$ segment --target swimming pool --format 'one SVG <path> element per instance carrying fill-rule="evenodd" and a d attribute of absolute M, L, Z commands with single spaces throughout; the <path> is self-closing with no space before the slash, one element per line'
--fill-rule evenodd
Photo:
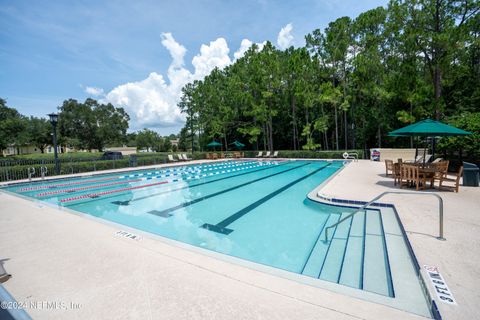
<path fill-rule="evenodd" d="M 328 288 L 430 317 L 430 312 L 398 221 L 394 211 L 386 209 L 371 209 L 356 215 L 330 232 L 328 241 L 324 242 L 325 229 L 355 209 L 314 202 L 306 197 L 308 193 L 343 168 L 344 161 L 228 161 L 154 169 L 43 181 L 6 186 L 5 190 L 24 196 L 188 244 L 295 274 L 302 280 L 314 285 L 325 286 L 325 281 L 332 284 Z"/>

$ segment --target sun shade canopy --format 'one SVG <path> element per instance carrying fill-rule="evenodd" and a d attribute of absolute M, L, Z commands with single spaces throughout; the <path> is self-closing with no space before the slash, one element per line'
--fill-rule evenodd
<path fill-rule="evenodd" d="M 242 148 L 246 146 L 242 143 L 236 140 L 233 142 L 229 144 L 232 145 L 238 148 Z"/>
<path fill-rule="evenodd" d="M 210 142 L 207 146 L 208 147 L 215 147 L 222 146 L 222 144 L 216 141 L 214 141 Z"/>
<path fill-rule="evenodd" d="M 472 134 L 472 133 L 457 128 L 431 119 L 427 119 L 407 126 L 393 131 L 389 133 L 389 136 L 426 136 L 430 137 L 435 136 L 457 136 L 468 135 Z"/>

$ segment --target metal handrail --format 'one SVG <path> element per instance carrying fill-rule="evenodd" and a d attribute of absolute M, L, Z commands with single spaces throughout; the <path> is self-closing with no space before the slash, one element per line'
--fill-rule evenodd
<path fill-rule="evenodd" d="M 353 159 L 355 163 L 358 159 L 359 157 L 357 152 L 349 152 L 345 151 L 342 156 L 345 160 L 349 159 Z M 346 157 L 345 158 L 345 153 L 348 156 Z"/>
<path fill-rule="evenodd" d="M 402 194 L 435 196 L 439 201 L 439 236 L 436 238 L 439 240 L 447 240 L 443 236 L 443 199 L 439 195 L 432 193 L 416 193 L 410 192 L 392 191 L 388 191 L 380 194 L 367 203 L 363 205 L 358 209 L 352 213 L 343 218 L 337 222 L 325 228 L 325 242 L 328 242 L 328 230 L 336 226 L 358 213 L 364 211 L 367 207 L 371 205 L 376 201 L 388 194 Z"/>

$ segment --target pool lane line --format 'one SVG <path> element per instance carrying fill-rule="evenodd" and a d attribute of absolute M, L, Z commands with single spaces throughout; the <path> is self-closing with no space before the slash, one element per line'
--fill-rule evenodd
<path fill-rule="evenodd" d="M 131 187 L 101 192 L 90 194 L 82 195 L 74 197 L 62 199 L 59 202 L 63 203 L 87 198 L 96 198 L 101 196 L 120 192 L 138 189 L 153 186 L 164 184 L 168 183 L 168 181 L 163 181 L 159 182 L 149 184 Z"/>
<path fill-rule="evenodd" d="M 75 181 L 67 183 L 56 184 L 52 184 L 30 187 L 26 187 L 16 190 L 16 192 L 25 192 L 38 190 L 45 189 L 51 189 L 59 187 L 63 187 L 68 186 L 85 184 L 89 183 L 106 181 L 125 178 L 139 176 L 138 175 L 128 175 L 108 177 L 97 179 L 91 179 L 87 180 Z M 182 166 L 179 168 L 194 168 L 192 169 L 199 168 L 209 168 L 213 166 L 218 166 L 227 164 L 229 162 L 222 162 L 215 165 L 201 165 L 192 167 L 186 166 Z M 149 176 L 153 174 L 158 174 L 162 172 L 173 171 L 178 171 L 175 169 L 165 169 L 152 172 L 152 171 L 145 173 L 140 174 L 143 175 Z M 238 161 L 233 163 L 235 165 L 245 165 L 248 163 L 255 163 L 251 161 L 250 162 L 246 161 Z M 189 171 L 186 169 L 178 170 L 179 171 Z M 195 172 L 197 170 L 190 170 L 191 172 Z M 48 183 L 50 181 L 45 181 L 46 182 Z"/>
<path fill-rule="evenodd" d="M 179 209 L 184 208 L 197 203 L 211 198 L 243 187 L 259 181 L 267 179 L 272 177 L 278 175 L 300 168 L 312 163 L 308 162 L 292 168 L 291 168 L 278 172 L 246 182 L 214 193 L 200 197 L 196 199 L 186 202 L 180 204 L 170 208 L 162 210 L 157 210 L 158 214 L 162 214 L 163 215 L 168 214 Z"/>
<path fill-rule="evenodd" d="M 58 190 L 44 192 L 35 195 L 35 197 L 42 197 L 60 194 L 69 193 L 88 190 L 93 189 L 131 183 L 161 178 L 165 178 L 171 176 L 171 174 L 162 175 L 145 177 L 140 177 L 136 179 L 127 180 L 123 180 L 109 183 L 93 185 L 89 186 Z M 180 171 L 172 174 L 175 176 L 177 175 L 186 176 L 190 174 L 198 174 L 203 171 Z M 232 166 L 223 166 L 218 168 L 214 170 L 221 169 L 229 168 Z M 229 173 L 232 170 L 228 170 Z M 207 176 L 206 174 L 203 176 Z"/>
<path fill-rule="evenodd" d="M 201 227 L 214 232 L 225 234 L 229 234 L 235 230 L 227 228 L 228 226 L 248 213 L 262 204 L 276 196 L 286 190 L 309 177 L 330 166 L 330 164 L 326 164 L 326 165 L 313 171 L 306 175 L 301 177 L 274 191 L 244 208 L 238 211 L 215 225 L 204 223 Z"/>
<path fill-rule="evenodd" d="M 253 170 L 234 175 L 230 175 L 225 177 L 196 184 L 190 185 L 185 186 L 174 189 L 164 191 L 141 197 L 130 200 L 122 201 L 115 201 L 111 203 L 113 204 L 126 206 L 130 204 L 130 202 L 143 200 L 148 198 L 181 190 L 195 187 L 215 182 L 232 178 L 252 173 L 269 169 L 283 165 L 287 164 L 289 161 L 276 161 L 274 162 L 266 162 L 267 164 L 260 164 L 256 166 L 251 167 L 255 169 L 259 167 L 265 167 L 255 170 Z M 238 171 L 246 170 L 252 168 L 245 166 L 237 170 Z M 214 174 L 203 177 L 195 178 L 197 179 L 202 178 L 206 178 L 215 176 Z M 68 206 L 72 206 L 80 203 L 74 203 Z M 83 201 L 81 204 L 88 202 L 89 201 Z M 185 181 L 190 181 L 189 179 Z M 95 199 L 90 200 L 94 201 Z"/>

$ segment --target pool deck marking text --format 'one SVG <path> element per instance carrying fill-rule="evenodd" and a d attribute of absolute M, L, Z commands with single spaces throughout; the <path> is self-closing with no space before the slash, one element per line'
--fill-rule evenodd
<path fill-rule="evenodd" d="M 133 233 L 122 230 L 120 230 L 116 232 L 115 235 L 138 241 L 142 240 L 142 237 Z"/>
<path fill-rule="evenodd" d="M 430 280 L 438 298 L 441 302 L 453 305 L 457 305 L 457 303 L 439 270 L 438 267 L 425 265 L 423 267 L 427 274 Z"/>

